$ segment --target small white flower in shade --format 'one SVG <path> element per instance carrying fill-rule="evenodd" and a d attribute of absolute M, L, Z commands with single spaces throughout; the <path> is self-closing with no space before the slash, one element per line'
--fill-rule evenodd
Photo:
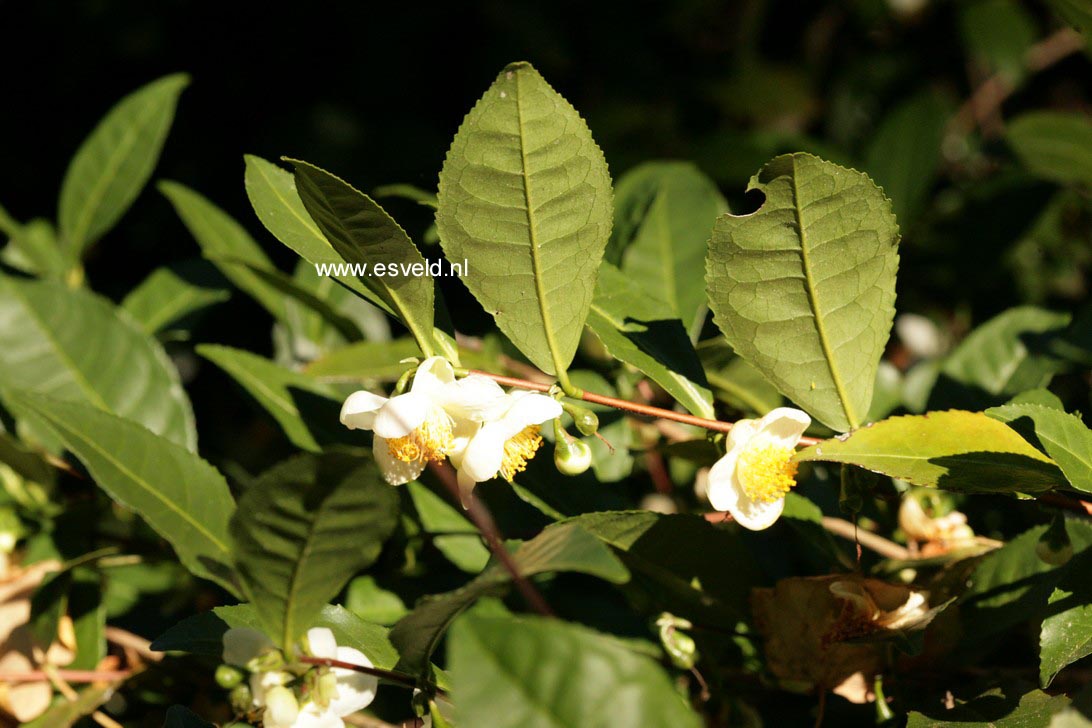
<path fill-rule="evenodd" d="M 231 628 L 225 632 L 222 638 L 223 649 L 222 656 L 223 663 L 245 668 L 251 660 L 274 648 L 274 644 L 267 635 L 260 631 L 248 628 Z"/>
<path fill-rule="evenodd" d="M 751 530 L 762 530 L 772 525 L 783 512 L 784 497 L 795 484 L 797 465 L 792 459 L 795 447 L 812 420 L 807 414 L 797 409 L 782 407 L 773 410 L 759 420 L 740 420 L 729 432 L 726 445 L 728 451 L 710 470 L 708 477 L 708 499 L 716 510 L 728 511 L 739 524 Z"/>
<path fill-rule="evenodd" d="M 336 678 L 333 685 L 310 698 L 301 708 L 296 722 L 291 728 L 342 728 L 344 722 L 340 719 L 359 711 L 374 701 L 378 684 L 377 677 L 342 668 L 333 667 L 328 672 Z M 313 628 L 307 632 L 307 649 L 312 656 L 344 662 L 365 667 L 374 667 L 363 653 L 353 648 L 337 645 L 333 634 L 328 628 Z"/>
<path fill-rule="evenodd" d="M 458 472 L 458 480 L 465 504 L 476 483 L 489 480 L 499 475 L 510 481 L 523 470 L 542 444 L 539 425 L 562 415 L 561 405 L 553 398 L 540 394 L 523 391 L 506 394 L 503 404 L 492 409 L 491 414 L 471 438 L 463 451 L 453 454 L 451 459 Z"/>
<path fill-rule="evenodd" d="M 430 357 L 420 364 L 415 373 L 410 391 L 388 399 L 367 391 L 358 391 L 346 398 L 339 419 L 348 428 L 374 431 L 373 451 L 377 462 L 387 482 L 393 485 L 404 484 L 418 477 L 429 461 L 441 461 L 455 449 L 455 420 L 445 409 L 455 380 L 452 365 L 442 357 Z"/>
<path fill-rule="evenodd" d="M 300 707 L 295 695 L 289 688 L 281 686 L 275 686 L 265 692 L 265 710 L 263 714 L 263 725 L 267 728 L 298 728 L 299 724 L 298 719 L 300 715 Z"/>

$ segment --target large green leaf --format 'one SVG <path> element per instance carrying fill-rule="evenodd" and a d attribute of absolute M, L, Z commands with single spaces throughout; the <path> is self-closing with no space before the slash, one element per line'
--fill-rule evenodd
<path fill-rule="evenodd" d="M 669 307 L 646 293 L 626 275 L 607 262 L 601 266 L 595 295 L 588 318 L 588 325 L 612 356 L 637 368 L 661 386 L 689 411 L 701 417 L 714 418 L 712 395 L 706 383 L 701 364 L 680 321 Z"/>
<path fill-rule="evenodd" d="M 83 250 L 95 242 L 113 226 L 133 202 L 153 172 L 173 119 L 178 98 L 190 80 L 185 74 L 174 74 L 160 79 L 130 94 L 111 109 L 83 143 L 71 161 L 62 183 L 58 216 L 61 242 L 72 258 L 77 258 Z"/>
<path fill-rule="evenodd" d="M 1078 183 L 1092 186 L 1092 123 L 1085 114 L 1051 111 L 1035 111 L 1020 115 L 1007 126 L 1006 138 L 1016 155 L 1027 169 L 1042 178 L 1061 183 Z"/>
<path fill-rule="evenodd" d="M 800 461 L 828 461 L 852 464 L 921 486 L 933 486 L 955 491 L 1005 493 L 1031 493 L 1066 486 L 1066 481 L 1052 460 L 1034 448 L 1009 427 L 985 414 L 953 410 L 933 412 L 918 416 L 900 416 L 881 421 L 843 437 L 823 441 L 797 453 L 795 458 Z"/>
<path fill-rule="evenodd" d="M 439 551 L 461 570 L 474 574 L 480 573 L 486 567 L 490 555 L 476 527 L 461 513 L 442 498 L 420 483 L 411 481 L 406 487 L 424 532 L 431 535 L 433 543 Z"/>
<path fill-rule="evenodd" d="M 159 636 L 151 645 L 151 649 L 162 652 L 175 651 L 220 658 L 223 651 L 223 634 L 230 628 L 248 628 L 261 630 L 263 625 L 257 611 L 251 603 L 233 606 L 220 607 L 190 617 L 175 625 Z M 387 637 L 388 631 L 385 627 L 367 622 L 340 606 L 328 605 L 322 608 L 306 628 L 325 627 L 332 631 L 338 644 L 353 647 L 362 651 L 378 669 L 393 669 L 399 657 Z"/>
<path fill-rule="evenodd" d="M 219 582 L 230 590 L 235 591 L 227 525 L 236 507 L 223 476 L 212 466 L 195 454 L 153 433 L 141 425 L 86 405 L 68 402 L 34 393 L 8 391 L 7 396 L 45 420 L 72 453 L 82 462 L 98 485 L 119 503 L 137 512 L 150 526 L 173 546 L 183 565 L 196 575 Z"/>
<path fill-rule="evenodd" d="M 3 261 L 16 269 L 43 277 L 62 279 L 72 265 L 61 249 L 53 226 L 50 221 L 38 218 L 21 225 L 11 221 L 16 226 L 12 230 L 9 243 L 0 254 Z"/>
<path fill-rule="evenodd" d="M 383 342 L 364 341 L 342 347 L 312 362 L 306 370 L 309 375 L 325 380 L 336 381 L 397 380 L 399 376 L 411 366 L 402 360 L 420 356 L 420 349 L 410 337 Z"/>
<path fill-rule="evenodd" d="M 335 176 L 306 162 L 294 161 L 296 187 L 307 211 L 344 261 L 363 266 L 387 265 L 387 275 L 364 274 L 357 277 L 365 286 L 402 320 L 427 355 L 435 349 L 433 334 L 434 308 L 434 287 L 431 278 L 411 271 L 413 266 L 425 266 L 425 260 L 406 233 L 386 211 L 369 197 Z"/>
<path fill-rule="evenodd" d="M 1042 622 L 1040 638 L 1040 683 L 1044 688 L 1048 686 L 1062 668 L 1092 653 L 1092 584 L 1088 579 L 1092 562 L 1092 551 L 1086 551 L 1068 563 L 1062 580 L 1053 591 L 1048 601 L 1048 614 Z"/>
<path fill-rule="evenodd" d="M 540 618 L 486 617 L 470 613 L 457 621 L 453 628 L 448 651 L 452 683 L 452 699 L 460 725 L 500 728 L 615 728 L 620 725 L 629 728 L 698 728 L 702 723 L 680 695 L 664 670 L 648 657 L 626 648 L 612 638 L 573 624 Z"/>
<path fill-rule="evenodd" d="M 160 333 L 180 323 L 202 309 L 227 300 L 230 296 L 230 292 L 218 284 L 222 280 L 206 261 L 193 260 L 166 267 L 159 267 L 126 296 L 120 307 L 148 334 Z"/>
<path fill-rule="evenodd" d="M 469 260 L 463 281 L 512 342 L 541 370 L 563 375 L 574 356 L 593 297 L 597 272 L 610 233 L 612 212 L 610 179 L 604 157 L 578 113 L 526 62 L 507 66 L 465 119 L 450 148 L 440 176 L 436 222 L 444 251 L 450 260 Z"/>
<path fill-rule="evenodd" d="M 213 262 L 232 283 L 251 296 L 277 319 L 284 319 L 284 294 L 255 273 L 254 269 L 275 270 L 274 265 L 246 230 L 229 215 L 200 194 L 176 182 L 165 181 L 158 183 L 158 188 L 168 199 L 201 248 L 203 256 Z"/>
<path fill-rule="evenodd" d="M 889 201 L 867 176 L 804 153 L 776 157 L 751 180 L 747 190 L 760 190 L 767 198 L 758 211 L 746 216 L 723 215 L 714 227 L 707 262 L 707 280 L 710 302 L 717 323 L 733 349 L 789 397 L 826 425 L 842 431 L 860 426 L 869 409 L 878 363 L 886 343 L 894 314 L 898 229 Z"/>
<path fill-rule="evenodd" d="M 996 398 L 1007 398 L 1027 390 L 1046 386 L 1054 375 L 1066 365 L 1052 353 L 1052 343 L 1071 320 L 1069 314 L 1027 306 L 1010 308 L 974 329 L 944 361 L 941 371 L 943 376 L 932 396 L 940 403 L 964 405 L 982 404 L 980 398 L 976 399 L 974 389 Z M 972 391 L 960 391 L 952 386 L 952 382 Z"/>
<path fill-rule="evenodd" d="M 511 579 L 509 572 L 500 564 L 494 563 L 468 584 L 454 591 L 424 598 L 411 613 L 397 623 L 389 635 L 400 654 L 399 668 L 415 674 L 424 671 L 443 634 L 454 619 L 482 596 L 501 594 Z M 518 571 L 524 578 L 548 572 L 566 571 L 590 574 L 614 583 L 624 583 L 629 577 L 628 571 L 605 545 L 577 525 L 572 523 L 551 525 L 535 538 L 519 545 L 512 555 Z"/>
<path fill-rule="evenodd" d="M 355 573 L 374 562 L 398 521 L 398 495 L 382 479 L 372 461 L 346 453 L 328 453 L 321 455 L 302 455 L 278 465 L 261 476 L 245 491 L 230 525 L 237 567 L 244 588 L 268 633 L 287 650 L 311 625 L 315 617 Z"/>
<path fill-rule="evenodd" d="M 107 301 L 84 289 L 71 289 L 57 282 L 37 282 L 0 277 L 0 381 L 7 387 L 36 391 L 63 399 L 88 403 L 139 423 L 170 440 L 196 450 L 196 434 L 191 407 L 175 369 L 160 346 Z"/>
<path fill-rule="evenodd" d="M 304 374 L 283 367 L 247 351 L 216 345 L 202 345 L 197 347 L 198 353 L 221 368 L 240 384 L 278 423 L 291 441 L 302 449 L 316 452 L 321 451 L 323 445 L 339 441 L 344 431 L 338 419 L 341 403 L 335 389 Z"/>
<path fill-rule="evenodd" d="M 1073 487 L 1092 494 L 1092 433 L 1078 416 L 1047 406 L 1036 404 L 1009 404 L 989 409 L 986 414 L 1008 424 L 1026 437 L 1034 444 L 1038 444 L 1056 463 Z M 1031 432 L 1026 433 L 1022 423 L 1025 418 L 1032 422 Z"/>
<path fill-rule="evenodd" d="M 262 223 L 270 233 L 305 260 L 313 264 L 340 264 L 346 262 L 312 218 L 297 192 L 295 178 L 291 173 L 272 163 L 259 157 L 247 155 L 245 159 L 246 165 L 245 182 L 247 193 L 253 208 Z M 337 276 L 338 281 L 391 313 L 389 305 L 356 276 Z"/>
<path fill-rule="evenodd" d="M 728 212 L 728 205 L 714 183 L 690 162 L 659 161 L 643 163 L 619 178 L 614 199 L 614 224 L 607 255 L 630 279 L 639 283 L 641 288 L 666 303 L 689 331 L 693 327 L 705 304 L 704 291 L 693 283 L 703 277 L 705 255 L 710 232 L 718 215 Z"/>
<path fill-rule="evenodd" d="M 936 94 L 927 92 L 914 96 L 898 105 L 884 117 L 865 151 L 864 168 L 891 200 L 895 217 L 906 225 L 914 225 L 935 179 L 941 159 L 941 144 L 944 138 L 946 124 L 952 110 L 949 104 L 939 98 Z"/>
<path fill-rule="evenodd" d="M 906 728 L 1047 728 L 1052 725 L 1052 716 L 1066 708 L 1070 701 L 1065 695 L 1052 696 L 1038 690 L 1026 691 L 1027 687 L 1017 685 L 1007 689 L 996 689 L 967 701 L 953 699 L 953 707 L 935 707 L 928 709 L 929 715 L 913 711 L 909 713 Z"/>

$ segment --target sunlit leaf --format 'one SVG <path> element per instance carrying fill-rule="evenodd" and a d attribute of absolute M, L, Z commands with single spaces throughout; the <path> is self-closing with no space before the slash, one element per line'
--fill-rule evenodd
<path fill-rule="evenodd" d="M 1008 424 L 1026 437 L 1030 436 L 1029 441 L 1040 446 L 1056 463 L 1073 487 L 1092 494 L 1092 433 L 1079 417 L 1051 407 L 1035 404 L 1009 404 L 989 409 L 986 414 Z M 1031 432 L 1026 434 L 1021 421 L 1026 418 L 1032 422 Z"/>
<path fill-rule="evenodd" d="M 153 172 L 173 119 L 178 97 L 190 80 L 185 74 L 175 74 L 160 79 L 128 95 L 110 110 L 83 143 L 71 161 L 62 184 L 58 212 L 60 240 L 71 258 L 76 258 L 113 226 L 133 202 Z"/>
<path fill-rule="evenodd" d="M 761 190 L 767 198 L 757 212 L 746 216 L 723 215 L 714 227 L 707 260 L 707 280 L 710 304 L 716 321 L 732 348 L 795 402 L 829 427 L 844 431 L 860 425 L 870 406 L 876 370 L 893 321 L 898 230 L 889 201 L 868 177 L 803 153 L 775 158 L 751 180 L 748 190 Z"/>
<path fill-rule="evenodd" d="M 610 233 L 612 212 L 610 179 L 604 157 L 577 111 L 548 85 L 531 65 L 521 62 L 507 67 L 464 120 L 448 154 L 440 176 L 437 224 L 444 252 L 450 260 L 469 260 L 469 270 L 462 280 L 507 336 L 537 367 L 550 374 L 566 370 L 575 353 L 593 296 L 598 268 Z"/>

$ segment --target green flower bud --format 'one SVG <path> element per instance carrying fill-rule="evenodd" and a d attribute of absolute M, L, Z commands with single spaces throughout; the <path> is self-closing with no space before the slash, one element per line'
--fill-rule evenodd
<path fill-rule="evenodd" d="M 585 407 L 569 403 L 563 403 L 562 406 L 564 411 L 572 417 L 576 428 L 583 436 L 591 436 L 597 433 L 599 425 L 599 419 L 595 412 Z"/>
<path fill-rule="evenodd" d="M 233 710 L 237 713 L 246 713 L 254 709 L 253 698 L 250 688 L 245 682 L 234 687 L 229 694 L 229 701 Z"/>
<path fill-rule="evenodd" d="M 231 690 L 241 684 L 246 674 L 241 670 L 231 665 L 223 664 L 216 669 L 215 676 L 216 683 L 223 689 Z"/>
<path fill-rule="evenodd" d="M 1066 527 L 1064 517 L 1060 514 L 1056 514 L 1050 526 L 1042 535 L 1036 545 L 1036 555 L 1045 563 L 1056 566 L 1064 565 L 1070 560 L 1073 554 L 1073 548 Z"/>
<path fill-rule="evenodd" d="M 587 470 L 591 466 L 592 455 L 590 447 L 585 443 L 579 440 L 568 442 L 562 440 L 557 443 L 554 453 L 554 459 L 557 469 L 563 474 L 571 476 L 579 475 Z"/>
<path fill-rule="evenodd" d="M 691 628 L 692 624 L 686 620 L 665 612 L 657 620 L 661 642 L 673 664 L 678 668 L 688 670 L 693 668 L 699 657 L 695 641 L 681 629 Z"/>

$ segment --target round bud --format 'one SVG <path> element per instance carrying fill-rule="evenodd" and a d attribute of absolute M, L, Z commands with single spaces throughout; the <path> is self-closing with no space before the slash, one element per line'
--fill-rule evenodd
<path fill-rule="evenodd" d="M 232 689 L 229 695 L 229 701 L 234 711 L 238 713 L 244 713 L 248 712 L 254 708 L 253 697 L 250 688 L 245 682 Z"/>
<path fill-rule="evenodd" d="M 1045 563 L 1056 566 L 1063 565 L 1069 561 L 1073 554 L 1073 548 L 1066 528 L 1064 516 L 1057 514 L 1048 528 L 1041 536 L 1036 545 L 1036 554 Z"/>
<path fill-rule="evenodd" d="M 566 443 L 560 441 L 555 448 L 554 455 L 555 465 L 562 474 L 573 476 L 583 473 L 590 467 L 592 458 L 591 449 L 587 444 L 579 440 Z"/>
<path fill-rule="evenodd" d="M 564 411 L 572 417 L 575 427 L 582 435 L 587 436 L 595 435 L 598 430 L 599 424 L 599 419 L 595 412 L 583 406 L 566 403 L 563 406 Z"/>
<path fill-rule="evenodd" d="M 233 666 L 225 664 L 221 664 L 216 670 L 215 675 L 215 681 L 221 688 L 230 690 L 241 684 L 245 676 L 244 672 Z"/>

